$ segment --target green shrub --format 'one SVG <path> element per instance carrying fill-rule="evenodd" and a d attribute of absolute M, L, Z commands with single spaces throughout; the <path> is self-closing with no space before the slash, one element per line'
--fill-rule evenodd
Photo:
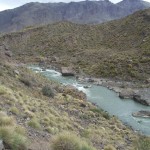
<path fill-rule="evenodd" d="M 54 97 L 54 93 L 52 88 L 48 86 L 44 86 L 42 89 L 43 96 L 44 95 L 50 97 Z"/>
<path fill-rule="evenodd" d="M 18 108 L 14 107 L 12 107 L 11 109 L 10 107 L 10 112 L 11 112 L 16 115 L 20 114 L 19 113 L 19 112 Z"/>
<path fill-rule="evenodd" d="M 59 129 L 55 127 L 49 127 L 45 130 L 49 133 L 50 133 L 54 135 L 58 133 L 59 131 Z"/>
<path fill-rule="evenodd" d="M 28 123 L 29 126 L 35 129 L 40 129 L 41 127 L 39 123 L 36 119 L 31 119 Z"/>
<path fill-rule="evenodd" d="M 62 133 L 58 135 L 52 140 L 52 145 L 51 143 L 52 150 L 96 150 L 95 148 L 91 146 L 83 140 L 79 138 L 79 137 L 71 133 L 65 132 L 67 133 Z"/>
<path fill-rule="evenodd" d="M 0 113 L 0 126 L 9 126 L 14 125 L 14 119 L 11 117 L 9 117 L 5 114 L 2 115 L 2 113 Z"/>
<path fill-rule="evenodd" d="M 14 127 L 0 127 L 0 139 L 2 139 L 7 147 L 8 147 L 13 150 L 26 150 L 27 148 L 27 140 L 23 135 L 19 134 L 16 132 L 15 133 Z"/>
<path fill-rule="evenodd" d="M 136 144 L 136 150 L 150 150 L 150 138 L 146 137 L 148 138 L 143 137 L 139 138 L 139 139 Z"/>
<path fill-rule="evenodd" d="M 26 129 L 21 126 L 16 126 L 15 131 L 17 133 L 25 136 L 26 134 Z"/>
<path fill-rule="evenodd" d="M 109 120 L 110 118 L 110 117 L 109 113 L 105 112 L 102 113 L 102 114 L 104 118 Z"/>
<path fill-rule="evenodd" d="M 7 93 L 6 89 L 7 90 L 8 89 L 4 88 L 6 87 L 0 86 L 0 95 L 3 95 Z"/>
<path fill-rule="evenodd" d="M 2 112 L 0 112 L 0 140 L 1 138 L 4 142 L 6 147 L 7 147 L 12 150 L 26 150 L 27 148 L 27 140 L 25 136 L 25 132 L 24 128 L 18 127 L 20 126 L 15 126 L 15 122 L 13 118 L 7 116 L 6 113 Z"/>

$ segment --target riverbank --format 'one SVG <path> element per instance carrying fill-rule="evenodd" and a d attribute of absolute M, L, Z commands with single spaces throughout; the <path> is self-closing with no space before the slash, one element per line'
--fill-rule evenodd
<path fill-rule="evenodd" d="M 110 90 L 112 90 L 117 93 L 120 98 L 123 99 L 131 99 L 141 104 L 148 106 L 150 106 L 150 82 L 147 81 L 146 83 L 126 81 L 122 81 L 118 79 L 118 80 L 107 78 L 108 79 L 102 78 L 89 77 L 89 75 L 85 75 L 84 73 L 84 76 L 80 74 L 75 74 L 75 76 L 78 81 L 78 82 L 89 83 L 96 85 L 97 85 L 101 86 L 106 87 Z M 41 65 L 39 66 L 43 68 L 43 70 L 49 69 L 53 69 L 59 72 L 61 72 L 60 66 L 53 64 L 52 66 L 50 65 L 46 66 L 45 63 L 41 64 L 41 63 L 37 65 Z"/>
<path fill-rule="evenodd" d="M 111 90 L 112 90 L 117 93 L 118 93 L 118 96 L 123 99 L 132 99 L 137 102 L 147 106 L 150 106 L 150 89 L 148 85 L 144 85 L 143 83 L 143 89 L 140 85 L 140 88 L 139 85 L 135 83 L 124 81 L 118 81 L 109 79 L 99 78 L 86 78 L 86 77 L 84 78 L 82 77 L 78 79 L 79 81 L 84 82 L 88 82 L 93 84 L 102 86 L 106 87 Z"/>
<path fill-rule="evenodd" d="M 126 126 L 116 117 L 107 116 L 108 114 L 90 103 L 89 101 L 84 100 L 84 95 L 79 92 L 57 83 L 50 79 L 46 78 L 39 74 L 29 70 L 24 65 L 12 64 L 4 64 L 3 61 L 0 67 L 1 68 L 0 83 L 1 81 L 0 90 L 0 101 L 1 99 L 0 107 L 2 111 L 7 113 L 9 117 L 13 117 L 16 121 L 16 124 L 24 127 L 26 131 L 27 137 L 31 143 L 29 149 L 34 150 L 47 150 L 50 142 L 51 142 L 53 137 L 61 132 L 65 132 L 66 131 L 70 133 L 74 132 L 76 134 L 90 142 L 98 150 L 104 149 L 108 145 L 112 145 L 116 149 L 126 150 L 130 150 L 134 148 L 134 142 L 139 136 L 132 130 Z M 60 74 L 53 70 L 52 77 L 62 77 Z M 48 69 L 47 74 L 52 73 Z M 50 94 L 53 92 L 54 96 Z"/>
<path fill-rule="evenodd" d="M 126 100 L 121 100 L 118 95 L 114 92 L 103 86 L 97 85 L 95 85 L 93 80 L 92 79 L 92 78 L 83 78 L 86 80 L 81 80 L 81 77 L 78 76 L 74 77 L 70 77 L 62 76 L 60 72 L 54 70 L 54 68 L 52 69 L 44 69 L 37 66 L 32 66 L 31 69 L 38 73 L 38 72 L 47 77 L 48 79 L 53 80 L 66 86 L 70 86 L 74 87 L 80 91 L 84 92 L 86 95 L 88 101 L 96 105 L 106 111 L 112 116 L 116 116 L 125 124 L 129 126 L 133 127 L 134 131 L 138 132 L 139 133 L 144 134 L 149 136 L 150 134 L 149 124 L 150 122 L 147 120 L 145 120 L 133 117 L 132 114 L 135 112 L 141 111 L 142 110 L 149 111 L 149 107 L 146 106 L 136 102 L 130 99 Z"/>

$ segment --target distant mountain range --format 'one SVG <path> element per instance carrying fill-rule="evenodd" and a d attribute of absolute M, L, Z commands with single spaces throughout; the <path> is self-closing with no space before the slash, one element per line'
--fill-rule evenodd
<path fill-rule="evenodd" d="M 75 23 L 86 24 L 98 24 L 104 22 L 121 18 L 126 16 L 136 11 L 148 8 L 150 7 L 150 3 L 140 0 L 124 0 L 116 4 L 114 4 L 108 0 L 102 0 L 98 1 L 83 1 L 79 2 L 61 3 L 29 3 L 17 8 L 11 10 L 7 10 L 0 12 L 0 32 L 4 32 L 17 31 L 22 29 L 28 26 L 37 26 L 45 24 L 57 22 L 62 21 L 70 21 Z"/>

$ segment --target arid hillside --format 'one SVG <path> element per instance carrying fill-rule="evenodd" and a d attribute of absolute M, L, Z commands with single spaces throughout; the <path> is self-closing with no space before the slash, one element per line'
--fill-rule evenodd
<path fill-rule="evenodd" d="M 58 66 L 73 66 L 76 71 L 82 70 L 84 73 L 98 77 L 104 77 L 121 79 L 126 80 L 138 80 L 145 81 L 149 78 L 150 54 L 150 8 L 136 13 L 123 19 L 110 22 L 99 25 L 81 25 L 75 24 L 68 22 L 61 22 L 50 25 L 38 27 L 39 28 L 28 28 L 20 32 L 12 33 L 1 36 L 0 41 L 1 47 L 7 51 L 11 51 L 13 57 L 21 61 L 27 62 L 29 63 L 43 61 L 43 60 L 49 64 L 53 63 Z"/>

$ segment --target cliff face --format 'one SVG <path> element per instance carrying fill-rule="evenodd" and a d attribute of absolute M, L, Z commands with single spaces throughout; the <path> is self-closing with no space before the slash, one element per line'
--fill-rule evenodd
<path fill-rule="evenodd" d="M 80 2 L 60 3 L 45 3 L 47 4 L 39 3 L 29 3 L 20 7 L 10 10 L 8 10 L 0 12 L 0 32 L 3 32 L 16 31 L 28 26 L 36 26 L 44 24 L 52 23 L 60 21 L 70 21 L 75 23 L 88 24 L 97 24 L 108 21 L 124 17 L 138 10 L 144 9 L 150 7 L 150 3 L 139 0 L 124 0 L 118 4 L 114 4 L 107 0 L 103 0 L 105 1 L 84 1 Z"/>

